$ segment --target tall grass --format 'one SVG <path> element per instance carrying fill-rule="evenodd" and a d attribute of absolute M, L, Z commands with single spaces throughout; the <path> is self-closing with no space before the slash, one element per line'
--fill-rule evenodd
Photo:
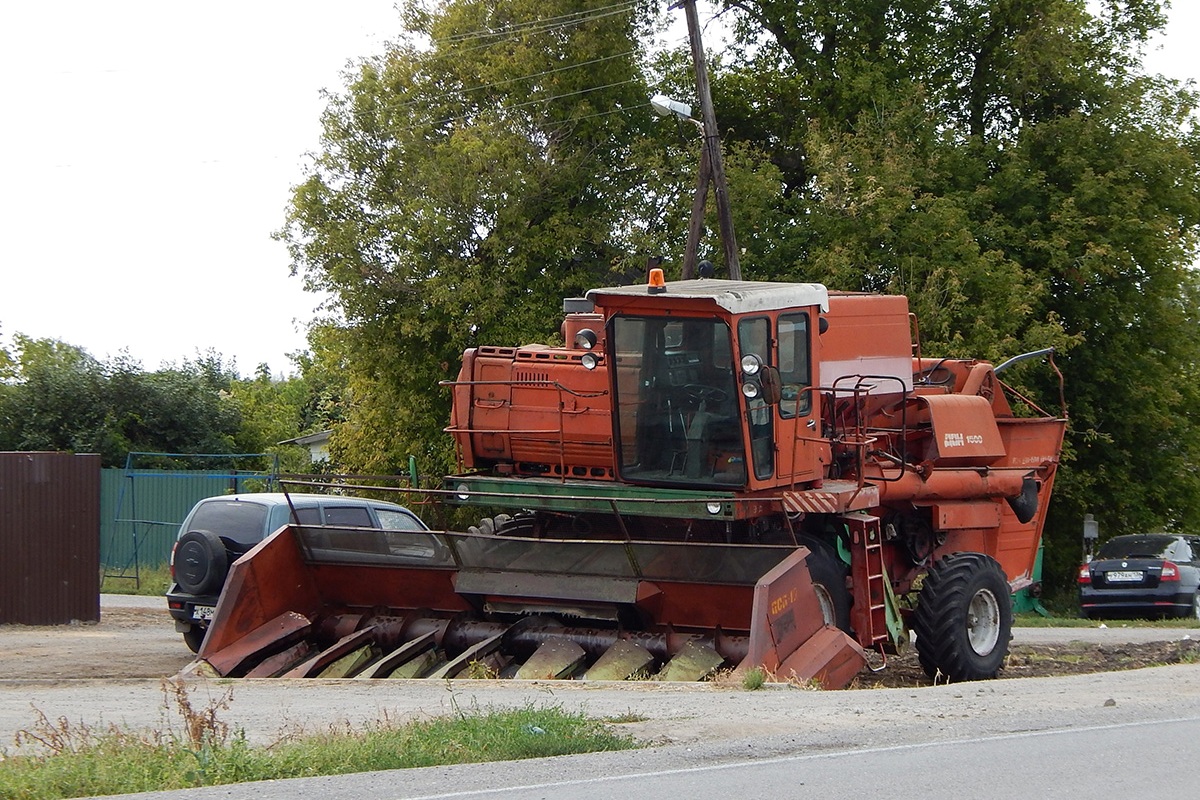
<path fill-rule="evenodd" d="M 137 579 L 131 574 L 127 577 L 102 574 L 100 593 L 111 594 L 123 594 L 153 596 L 160 596 L 164 595 L 172 582 L 169 570 L 169 565 L 164 563 L 152 566 L 142 566 L 138 571 Z"/>
<path fill-rule="evenodd" d="M 140 734 L 113 725 L 100 731 L 41 714 L 33 726 L 17 734 L 17 753 L 0 755 L 0 799 L 37 800 L 223 785 L 231 783 L 463 763 L 518 759 L 632 748 L 633 739 L 613 733 L 604 723 L 554 707 L 494 711 L 460 710 L 452 716 L 396 725 L 385 719 L 362 729 L 334 729 L 319 735 L 285 739 L 265 748 L 251 747 L 242 731 L 232 731 L 218 717 L 232 699 L 232 690 L 201 708 L 194 707 L 183 683 L 164 680 L 164 701 L 180 721 L 166 730 Z"/>

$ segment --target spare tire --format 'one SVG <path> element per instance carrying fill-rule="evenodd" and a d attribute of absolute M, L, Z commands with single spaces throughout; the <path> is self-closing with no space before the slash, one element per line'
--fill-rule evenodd
<path fill-rule="evenodd" d="M 223 542 L 215 533 L 205 530 L 194 530 L 186 533 L 179 539 L 174 556 L 174 567 L 175 579 L 182 590 L 194 594 L 215 594 L 219 592 L 227 575 L 229 564 L 229 557 Z"/>

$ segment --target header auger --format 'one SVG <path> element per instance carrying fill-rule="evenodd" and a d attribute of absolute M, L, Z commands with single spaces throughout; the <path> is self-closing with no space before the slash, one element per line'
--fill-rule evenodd
<path fill-rule="evenodd" d="M 897 652 L 915 629 L 919 659 L 926 670 L 954 681 L 994 677 L 1008 652 L 1012 593 L 1030 585 L 1066 423 L 1022 399 L 1018 418 L 991 363 L 923 357 L 915 350 L 906 297 L 829 292 L 822 285 L 698 280 L 600 289 L 566 302 L 561 346 L 479 347 L 466 351 L 454 391 L 451 425 L 463 469 L 444 480 L 441 496 L 451 504 L 479 507 L 481 520 L 464 532 L 393 532 L 288 526 L 236 563 L 199 656 L 220 675 L 488 676 L 607 679 L 702 679 L 721 669 L 763 668 L 772 676 L 844 687 L 866 663 L 866 651 Z"/>

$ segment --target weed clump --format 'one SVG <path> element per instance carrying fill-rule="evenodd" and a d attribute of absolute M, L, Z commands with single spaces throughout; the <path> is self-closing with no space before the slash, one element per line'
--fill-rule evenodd
<path fill-rule="evenodd" d="M 742 681 L 743 688 L 747 691 L 755 691 L 761 689 L 765 685 L 767 677 L 766 671 L 761 666 L 755 666 L 746 671 Z"/>

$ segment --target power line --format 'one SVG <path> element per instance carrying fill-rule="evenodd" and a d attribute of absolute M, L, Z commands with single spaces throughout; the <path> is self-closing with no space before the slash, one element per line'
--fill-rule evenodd
<path fill-rule="evenodd" d="M 637 83 L 638 79 L 633 78 L 595 87 L 591 87 L 546 98 L 537 99 L 507 106 L 498 106 L 491 110 L 498 112 L 507 112 L 551 102 L 592 92 Z M 400 129 L 398 132 L 411 132 L 427 126 L 434 127 L 465 120 L 470 118 L 479 112 L 474 112 L 432 121 Z"/>
<path fill-rule="evenodd" d="M 601 18 L 627 13 L 632 6 L 622 10 L 613 11 L 563 23 L 545 24 L 532 24 L 514 33 L 520 34 L 543 34 L 565 29 Z M 517 38 L 515 34 L 478 34 L 474 39 L 494 38 L 494 41 L 487 41 L 472 47 L 459 48 L 454 47 L 436 55 L 440 58 L 455 57 L 480 50 L 489 48 L 504 41 L 510 41 Z M 472 41 L 472 39 L 465 39 L 461 41 Z"/>
<path fill-rule="evenodd" d="M 526 23 L 515 24 L 499 28 L 493 31 L 476 31 L 457 34 L 431 40 L 433 44 L 454 43 L 473 39 L 505 36 L 510 33 L 521 33 L 558 27 L 566 27 L 628 11 L 634 9 L 634 4 L 628 1 L 596 9 L 540 19 Z"/>
<path fill-rule="evenodd" d="M 572 64 L 527 75 L 462 89 L 453 90 L 431 98 L 423 98 L 410 100 L 400 104 L 397 108 L 403 108 L 428 102 L 434 103 L 446 100 L 453 95 L 464 95 L 481 90 L 495 88 L 510 84 L 517 83 L 588 66 L 636 54 L 635 49 L 601 57 L 584 62 Z"/>
<path fill-rule="evenodd" d="M 503 107 L 506 110 L 512 110 L 538 104 L 543 103 L 587 93 L 634 83 L 638 80 L 636 79 L 629 79 L 612 83 L 600 86 L 580 90 L 538 100 L 533 100 L 511 106 Z"/>
<path fill-rule="evenodd" d="M 596 64 L 615 59 L 636 54 L 637 50 L 630 50 L 619 53 L 601 57 L 587 61 L 547 70 L 529 75 L 505 80 L 461 90 L 462 93 L 477 91 L 482 89 L 493 88 L 509 84 L 537 78 L 566 71 Z"/>
<path fill-rule="evenodd" d="M 563 120 L 556 124 L 558 127 L 562 127 L 586 120 L 616 114 L 627 114 L 642 108 L 641 106 L 632 106 L 630 107 L 618 107 L 607 111 L 599 112 Z M 644 107 L 649 108 L 648 102 Z"/>

